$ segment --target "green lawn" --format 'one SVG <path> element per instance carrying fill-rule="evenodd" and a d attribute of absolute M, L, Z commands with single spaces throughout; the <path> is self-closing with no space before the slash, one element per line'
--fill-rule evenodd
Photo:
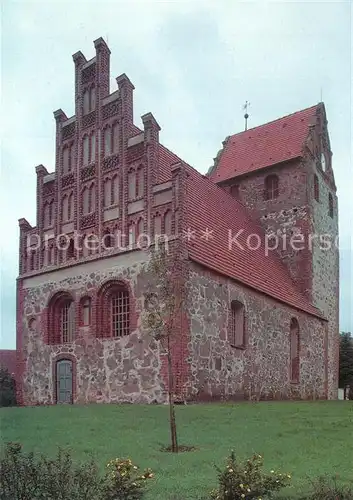
<path fill-rule="evenodd" d="M 57 446 L 70 447 L 75 458 L 85 460 L 92 454 L 103 467 L 109 459 L 117 457 L 129 457 L 140 466 L 152 468 L 157 476 L 150 484 L 148 500 L 191 499 L 199 498 L 215 485 L 216 475 L 213 464 L 221 464 L 232 447 L 240 457 L 244 458 L 255 452 L 264 456 L 266 468 L 279 468 L 293 475 L 293 486 L 288 493 L 294 498 L 299 489 L 308 482 L 308 476 L 313 477 L 325 473 L 338 474 L 344 479 L 353 480 L 353 441 L 352 437 L 353 421 L 353 404 L 349 402 L 289 402 L 217 404 L 178 406 L 176 410 L 179 438 L 179 443 L 197 446 L 197 451 L 175 455 L 159 451 L 161 446 L 169 443 L 168 406 L 110 405 L 67 406 L 16 408 L 5 408 L 0 410 L 2 442 L 11 441 L 21 442 L 26 450 L 54 454 Z"/>

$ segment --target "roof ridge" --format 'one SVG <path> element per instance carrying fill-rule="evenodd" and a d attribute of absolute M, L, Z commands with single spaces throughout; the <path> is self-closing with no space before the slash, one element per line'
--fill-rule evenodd
<path fill-rule="evenodd" d="M 268 125 L 292 116 L 297 115 L 305 111 L 316 108 L 321 104 L 323 104 L 320 102 L 315 105 L 307 107 L 302 109 L 275 119 L 261 124 L 254 127 L 249 128 L 246 130 L 234 133 L 229 136 L 231 138 L 245 133 Z"/>

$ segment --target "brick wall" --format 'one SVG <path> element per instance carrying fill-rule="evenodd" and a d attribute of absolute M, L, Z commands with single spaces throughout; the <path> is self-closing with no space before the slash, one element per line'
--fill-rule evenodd
<path fill-rule="evenodd" d="M 270 168 L 261 170 L 253 173 L 248 176 L 237 178 L 224 187 L 229 190 L 234 185 L 239 186 L 237 197 L 250 211 L 254 219 L 259 222 L 265 230 L 266 234 L 289 238 L 294 235 L 301 234 L 307 236 L 311 227 L 311 220 L 307 189 L 308 175 L 306 168 L 299 159 Z M 307 248 L 297 251 L 280 243 L 278 253 L 297 285 L 307 297 L 311 300 L 312 278 L 312 267 L 310 253 Z M 266 176 L 277 174 L 279 181 L 279 194 L 277 198 L 270 200 L 264 200 L 264 189 Z"/>

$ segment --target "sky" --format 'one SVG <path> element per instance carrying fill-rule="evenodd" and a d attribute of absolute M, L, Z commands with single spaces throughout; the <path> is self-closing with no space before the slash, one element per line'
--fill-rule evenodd
<path fill-rule="evenodd" d="M 95 54 L 93 41 L 101 36 L 106 40 L 111 50 L 111 91 L 116 89 L 115 77 L 125 72 L 135 86 L 134 114 L 135 124 L 141 125 L 141 115 L 151 111 L 161 127 L 160 141 L 203 174 L 209 169 L 225 137 L 243 130 L 244 124 L 242 105 L 249 100 L 249 128 L 324 101 L 326 108 L 336 182 L 339 196 L 341 285 L 340 326 L 341 331 L 353 331 L 352 246 L 353 181 L 352 162 L 352 5 L 350 1 L 261 2 L 211 1 L 106 1 L 44 2 L 7 0 L 1 4 L 1 212 L 1 348 L 15 348 L 15 285 L 18 272 L 18 219 L 24 217 L 35 226 L 36 165 L 44 164 L 50 172 L 54 170 L 54 148 L 55 126 L 53 111 L 61 107 L 68 116 L 74 115 L 74 66 L 72 55 L 80 49 L 89 60 Z"/>

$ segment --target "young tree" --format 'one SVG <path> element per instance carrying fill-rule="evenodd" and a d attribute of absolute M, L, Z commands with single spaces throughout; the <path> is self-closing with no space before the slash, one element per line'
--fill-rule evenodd
<path fill-rule="evenodd" d="M 353 399 L 353 338 L 350 332 L 342 332 L 340 338 L 340 343 L 339 366 L 339 386 L 344 389 L 344 399 L 346 399 L 347 393 L 347 387 L 350 386 L 350 394 L 348 395 L 349 399 Z"/>
<path fill-rule="evenodd" d="M 153 336 L 156 340 L 160 341 L 166 351 L 168 371 L 168 393 L 170 422 L 171 444 L 172 452 L 178 452 L 177 428 L 176 424 L 174 402 L 175 388 L 175 384 L 173 372 L 173 336 L 181 322 L 181 318 L 184 296 L 184 284 L 182 272 L 183 267 L 182 258 L 178 249 L 174 247 L 168 252 L 164 245 L 155 248 L 151 253 L 151 255 L 147 271 L 151 276 L 151 280 L 148 291 L 145 295 L 145 305 L 144 326 Z"/>

